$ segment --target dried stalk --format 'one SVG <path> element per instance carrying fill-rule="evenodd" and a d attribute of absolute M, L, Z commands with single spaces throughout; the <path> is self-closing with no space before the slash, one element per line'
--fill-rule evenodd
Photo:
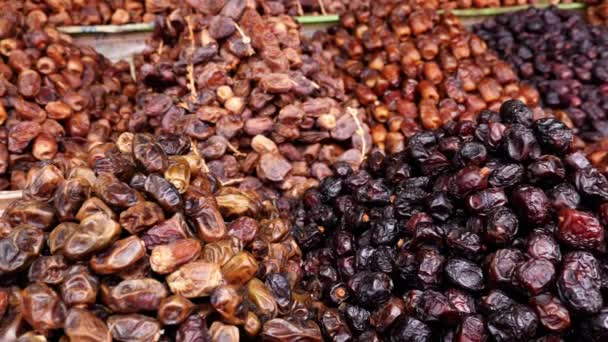
<path fill-rule="evenodd" d="M 228 141 L 226 141 L 227 143 L 227 147 L 232 151 L 234 155 L 238 157 L 243 157 L 247 155 L 241 152 L 233 145 Z"/>
<path fill-rule="evenodd" d="M 241 27 L 235 22 L 235 24 L 234 22 L 235 27 L 239 33 L 242 37 L 244 43 L 246 44 L 250 44 L 251 42 L 251 38 L 245 34 Z"/>
<path fill-rule="evenodd" d="M 136 81 L 137 81 L 136 76 L 136 69 L 134 61 L 134 57 L 132 55 L 128 60 L 128 62 L 130 70 L 130 74 L 133 80 Z"/>
<path fill-rule="evenodd" d="M 240 183 L 244 181 L 246 179 L 244 178 L 233 178 L 235 179 L 230 179 L 225 182 L 224 182 L 220 180 L 219 181 L 222 186 L 229 186 L 231 185 Z"/>
<path fill-rule="evenodd" d="M 254 54 L 255 52 L 251 46 L 251 38 L 245 34 L 245 33 L 239 25 L 235 22 L 234 25 L 237 31 L 238 31 L 242 38 L 243 42 L 244 43 L 248 45 L 248 53 L 250 56 Z"/>
<path fill-rule="evenodd" d="M 159 46 L 157 52 L 159 56 L 163 54 L 162 53 L 164 48 L 164 42 L 162 39 L 159 44 Z"/>
<path fill-rule="evenodd" d="M 205 173 L 209 173 L 209 169 L 203 156 L 200 155 L 197 145 L 191 137 L 189 139 L 190 141 L 191 149 L 194 154 L 201 162 L 201 168 L 204 172 Z"/>
<path fill-rule="evenodd" d="M 295 0 L 298 13 L 299 17 L 300 16 L 304 15 L 303 9 L 301 3 L 301 1 L 299 0 Z"/>
<path fill-rule="evenodd" d="M 319 5 L 322 13 L 323 15 L 327 15 L 327 13 L 324 6 L 323 1 L 324 0 L 318 0 Z"/>
<path fill-rule="evenodd" d="M 188 89 L 190 89 L 192 101 L 196 100 L 198 96 L 194 79 L 194 67 L 192 61 L 190 60 L 187 66 Z M 192 25 L 190 16 L 187 16 L 186 19 L 187 24 L 189 33 L 189 37 L 191 44 L 192 54 L 195 50 L 195 39 Z"/>

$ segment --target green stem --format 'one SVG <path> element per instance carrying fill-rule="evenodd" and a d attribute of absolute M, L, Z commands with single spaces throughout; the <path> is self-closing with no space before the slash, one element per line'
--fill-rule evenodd
<path fill-rule="evenodd" d="M 339 15 L 307 15 L 303 16 L 299 16 L 295 18 L 299 23 L 303 25 L 310 24 L 318 24 L 331 23 L 335 23 L 339 22 Z"/>
<path fill-rule="evenodd" d="M 58 30 L 64 33 L 71 34 L 104 33 L 113 33 L 136 32 L 143 32 L 152 31 L 154 28 L 154 23 L 152 22 L 150 23 L 140 23 L 120 25 L 97 25 L 89 26 L 85 25 L 79 26 L 63 26 L 58 28 Z"/>
<path fill-rule="evenodd" d="M 551 6 L 550 4 L 537 4 L 533 5 L 510 6 L 504 7 L 484 8 L 476 9 L 454 9 L 449 11 L 458 17 L 466 17 L 489 16 L 497 15 L 526 9 L 530 7 L 545 8 Z M 587 6 L 583 3 L 568 3 L 566 4 L 562 4 L 556 5 L 559 9 L 570 10 L 574 10 L 583 9 Z M 445 12 L 445 10 L 440 10 L 437 12 L 441 13 Z"/>

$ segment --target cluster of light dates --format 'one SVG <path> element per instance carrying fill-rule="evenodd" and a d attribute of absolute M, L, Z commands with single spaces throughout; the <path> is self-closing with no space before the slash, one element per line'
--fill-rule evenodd
<path fill-rule="evenodd" d="M 0 340 L 7 341 L 66 337 L 70 340 L 123 341 L 191 341 L 195 340 L 238 341 L 240 333 L 252 337 L 261 334 L 270 338 L 278 334 L 309 334 L 320 337 L 319 328 L 312 322 L 284 320 L 294 311 L 306 310 L 306 296 L 291 292 L 301 277 L 299 248 L 291 236 L 289 221 L 280 217 L 271 202 L 262 200 L 257 194 L 223 186 L 205 171 L 206 166 L 187 138 L 165 135 L 156 139 L 144 134 L 123 133 L 116 143 L 100 144 L 91 150 L 86 164 L 68 166 L 51 162 L 31 170 L 23 199 L 12 203 L 2 216 L 0 268 L 2 283 L 0 290 Z"/>

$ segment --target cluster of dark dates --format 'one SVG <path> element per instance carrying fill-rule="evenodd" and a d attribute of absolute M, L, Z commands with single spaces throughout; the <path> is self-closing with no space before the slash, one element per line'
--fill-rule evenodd
<path fill-rule="evenodd" d="M 605 255 L 606 245 L 604 225 L 608 223 L 608 180 L 592 166 L 582 153 L 571 151 L 573 135 L 564 123 L 554 118 L 533 119 L 531 110 L 516 99 L 502 104 L 499 112 L 482 111 L 477 121 L 452 122 L 433 132 L 420 132 L 410 138 L 403 152 L 391 156 L 375 151 L 370 154 L 363 169 L 353 170 L 346 165 L 336 165 L 334 176 L 324 179 L 319 188 L 309 190 L 298 204 L 293 205 L 294 234 L 304 253 L 303 287 L 326 307 L 318 320 L 326 340 L 341 341 L 604 341 L 608 336 L 608 311 L 604 303 L 608 280 Z"/>
<path fill-rule="evenodd" d="M 289 220 L 280 217 L 274 206 L 254 193 L 223 186 L 206 172 L 204 161 L 185 136 L 165 135 L 156 138 L 143 134 L 123 133 L 116 143 L 100 144 L 91 149 L 88 160 L 68 165 L 58 162 L 48 162 L 31 170 L 23 198 L 10 204 L 0 220 L 0 341 L 237 341 L 261 336 L 270 341 L 298 340 L 293 336 L 310 336 L 309 340 L 320 341 L 321 330 L 312 320 L 290 318 L 307 311 L 307 296 L 294 290 L 301 276 L 301 252 L 290 232 Z"/>
<path fill-rule="evenodd" d="M 594 26 L 588 23 L 578 13 L 553 7 L 548 9 L 530 9 L 492 18 L 476 26 L 473 30 L 487 42 L 489 46 L 497 52 L 501 58 L 511 63 L 518 73 L 521 79 L 534 85 L 540 92 L 543 106 L 550 109 L 567 112 L 567 117 L 578 130 L 574 131 L 582 138 L 589 141 L 595 141 L 608 135 L 608 29 L 603 26 Z"/>

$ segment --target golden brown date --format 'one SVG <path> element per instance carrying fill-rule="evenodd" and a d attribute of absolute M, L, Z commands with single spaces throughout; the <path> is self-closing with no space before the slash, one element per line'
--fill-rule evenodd
<path fill-rule="evenodd" d="M 158 319 L 162 324 L 167 325 L 173 325 L 182 323 L 192 312 L 194 310 L 195 306 L 191 301 L 184 297 L 179 295 L 173 295 L 163 299 L 160 304 L 157 315 Z"/>
<path fill-rule="evenodd" d="M 60 290 L 63 301 L 69 306 L 86 305 L 91 305 L 95 303 L 97 296 L 99 286 L 99 282 L 97 278 L 93 276 L 86 266 L 80 265 L 74 265 L 68 270 L 64 281 L 61 285 Z"/>
<path fill-rule="evenodd" d="M 39 254 L 44 244 L 44 233 L 39 229 L 30 225 L 20 225 L 13 228 L 5 238 L 0 239 L 0 250 L 5 251 L 0 254 L 0 275 L 5 276 L 26 269 L 34 260 Z"/>
<path fill-rule="evenodd" d="M 105 249 L 119 237 L 121 230 L 120 224 L 110 218 L 104 213 L 99 212 L 92 215 L 85 217 L 77 228 L 65 231 L 65 243 L 62 244 L 61 253 L 68 258 L 76 260 L 82 260 L 96 252 Z M 60 236 L 64 234 L 59 232 L 55 235 Z M 51 234 L 55 236 L 54 231 Z"/>
<path fill-rule="evenodd" d="M 147 230 L 141 237 L 145 244 L 147 249 L 151 250 L 156 246 L 166 244 L 189 237 L 189 229 L 184 216 L 180 213 L 176 213 L 170 219 L 163 221 Z"/>
<path fill-rule="evenodd" d="M 12 226 L 17 226 L 23 224 L 31 225 L 39 229 L 46 230 L 52 227 L 55 221 L 55 210 L 49 203 L 45 201 L 20 199 L 13 202 L 7 207 L 3 215 Z"/>
<path fill-rule="evenodd" d="M 210 295 L 215 288 L 224 282 L 219 264 L 210 263 L 203 261 L 195 261 L 184 265 L 174 272 L 167 276 L 166 280 L 172 292 L 183 296 L 187 298 L 205 297 Z"/>
<path fill-rule="evenodd" d="M 117 273 L 132 266 L 146 254 L 146 250 L 143 241 L 136 236 L 130 236 L 124 239 L 116 241 L 106 249 L 97 255 L 93 256 L 89 264 L 93 271 L 98 274 L 110 274 Z"/>
<path fill-rule="evenodd" d="M 183 239 L 164 245 L 160 245 L 153 248 L 150 257 L 150 265 L 153 271 L 160 274 L 166 274 L 171 273 L 182 265 L 199 258 L 202 249 L 200 241 L 193 239 Z"/>
<path fill-rule="evenodd" d="M 105 323 L 91 312 L 84 309 L 75 307 L 69 310 L 66 317 L 64 329 L 65 333 L 69 338 L 70 340 L 79 341 L 91 341 L 110 342 L 112 341 L 112 337 L 108 328 Z"/>
<path fill-rule="evenodd" d="M 66 309 L 65 305 L 57 294 L 49 287 L 42 283 L 35 283 L 30 285 L 23 290 L 23 312 L 25 320 L 33 327 L 35 331 L 39 332 L 46 335 L 51 331 L 63 327 L 64 321 L 66 317 Z"/>
<path fill-rule="evenodd" d="M 242 285 L 246 284 L 256 273 L 258 270 L 258 265 L 253 256 L 247 252 L 240 252 L 235 255 L 222 266 L 222 273 L 224 278 L 229 284 Z"/>
<path fill-rule="evenodd" d="M 215 198 L 209 194 L 204 192 L 200 189 L 190 186 L 184 194 L 184 213 L 195 222 L 199 238 L 205 242 L 213 242 L 222 239 L 226 234 L 226 226 L 220 212 Z"/>
<path fill-rule="evenodd" d="M 66 276 L 69 265 L 62 255 L 52 255 L 50 256 L 40 256 L 34 260 L 34 261 L 30 266 L 28 274 L 28 278 L 30 282 L 41 282 L 46 284 L 57 285 L 63 282 Z"/>
<path fill-rule="evenodd" d="M 119 221 L 122 227 L 132 234 L 136 234 L 165 220 L 164 212 L 160 206 L 153 202 L 145 201 L 136 204 L 121 213 Z"/>
<path fill-rule="evenodd" d="M 157 280 L 150 278 L 145 278 L 141 279 L 130 279 L 122 281 L 115 286 L 102 284 L 101 289 L 101 294 L 103 302 L 115 312 L 120 313 L 134 313 L 146 311 L 155 311 L 159 308 L 161 300 L 167 296 L 167 291 L 164 285 Z"/>
<path fill-rule="evenodd" d="M 107 321 L 108 328 L 113 338 L 118 341 L 150 341 L 152 342 L 160 340 L 160 324 L 154 318 L 139 314 L 129 314 L 127 315 L 114 315 L 109 317 Z"/>

